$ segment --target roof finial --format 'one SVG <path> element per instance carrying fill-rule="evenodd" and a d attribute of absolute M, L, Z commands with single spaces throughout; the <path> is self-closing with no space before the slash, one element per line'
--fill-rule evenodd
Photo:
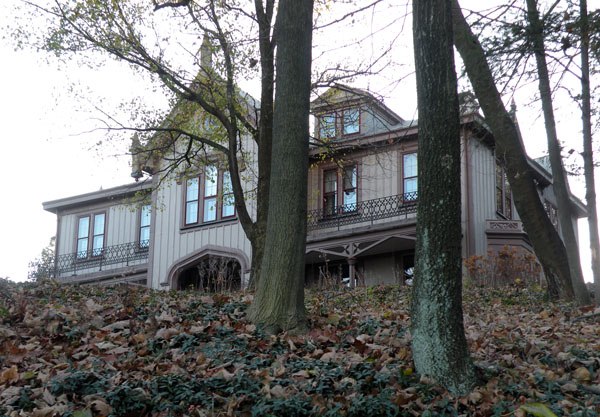
<path fill-rule="evenodd" d="M 202 44 L 200 50 L 200 63 L 202 68 L 206 70 L 212 68 L 212 47 L 207 32 L 203 36 Z"/>

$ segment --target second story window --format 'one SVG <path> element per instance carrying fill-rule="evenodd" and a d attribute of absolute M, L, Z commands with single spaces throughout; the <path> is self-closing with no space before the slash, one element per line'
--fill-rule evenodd
<path fill-rule="evenodd" d="M 417 153 L 409 153 L 403 155 L 403 197 L 404 201 L 412 201 L 417 200 L 418 194 L 418 174 Z"/>
<path fill-rule="evenodd" d="M 104 249 L 105 225 L 105 213 L 98 213 L 90 215 L 82 216 L 78 219 L 77 242 L 77 259 L 81 260 L 102 255 L 103 247 Z"/>
<path fill-rule="evenodd" d="M 199 177 L 189 179 L 186 181 L 184 226 L 188 226 L 217 221 L 235 217 L 235 207 L 230 175 L 228 171 L 221 171 L 214 165 L 207 165 L 204 169 L 203 174 Z"/>
<path fill-rule="evenodd" d="M 330 113 L 328 114 L 324 114 L 319 117 L 319 138 L 322 139 L 332 138 L 336 136 L 336 113 Z"/>
<path fill-rule="evenodd" d="M 505 168 L 497 162 L 496 167 L 495 183 L 496 185 L 496 210 L 499 215 L 507 219 L 512 219 L 512 197 L 511 190 Z"/>
<path fill-rule="evenodd" d="M 360 129 L 360 112 L 358 108 L 352 109 L 347 109 L 342 112 L 342 131 L 343 135 L 349 135 L 359 133 Z"/>
<path fill-rule="evenodd" d="M 330 216 L 338 214 L 354 212 L 357 210 L 357 196 L 358 182 L 357 165 L 346 166 L 341 169 L 332 169 L 323 171 L 323 208 L 325 216 Z"/>
<path fill-rule="evenodd" d="M 139 249 L 145 249 L 149 247 L 150 239 L 150 233 L 151 211 L 151 205 L 147 204 L 142 206 L 140 212 L 140 218 L 139 241 Z"/>

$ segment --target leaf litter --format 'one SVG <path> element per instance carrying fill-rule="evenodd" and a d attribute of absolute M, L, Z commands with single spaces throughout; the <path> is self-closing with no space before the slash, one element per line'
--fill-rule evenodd
<path fill-rule="evenodd" d="M 0 416 L 73 417 L 125 416 L 423 416 L 600 416 L 600 310 L 546 301 L 542 292 L 534 289 L 466 289 L 464 294 L 465 332 L 482 383 L 465 397 L 453 397 L 430 378 L 418 374 L 413 367 L 410 340 L 410 292 L 408 287 L 386 286 L 306 293 L 310 331 L 305 335 L 269 335 L 247 320 L 246 311 L 252 300 L 250 293 L 212 294 L 184 291 L 158 291 L 132 286 L 62 286 L 51 282 L 16 284 L 0 279 Z"/>

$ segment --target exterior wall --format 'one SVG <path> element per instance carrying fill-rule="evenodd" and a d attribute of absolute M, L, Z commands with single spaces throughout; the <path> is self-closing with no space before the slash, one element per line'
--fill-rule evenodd
<path fill-rule="evenodd" d="M 242 227 L 238 220 L 226 220 L 221 222 L 209 223 L 191 228 L 182 228 L 183 222 L 183 211 L 184 185 L 172 182 L 157 191 L 157 204 L 159 208 L 154 219 L 154 224 L 152 241 L 151 278 L 149 282 L 154 289 L 172 285 L 169 281 L 169 275 L 174 266 L 203 248 L 209 246 L 239 250 L 246 254 L 247 258 L 251 260 L 251 250 L 250 243 L 246 237 Z"/>
<path fill-rule="evenodd" d="M 147 262 L 147 250 L 139 251 L 136 245 L 139 239 L 139 207 L 132 202 L 121 200 L 121 202 L 106 202 L 58 212 L 57 249 L 56 277 L 62 281 L 77 282 L 112 279 L 116 274 L 123 277 L 127 276 L 127 280 L 134 279 L 138 281 L 145 280 L 145 266 Z M 76 248 L 76 237 L 79 218 L 86 215 L 92 215 L 105 212 L 104 253 L 102 257 L 83 260 L 76 260 L 75 256 Z M 130 246 L 119 248 L 114 247 L 131 243 Z"/>
<path fill-rule="evenodd" d="M 79 209 L 59 214 L 59 227 L 58 234 L 59 238 L 57 245 L 59 255 L 72 253 L 76 252 L 76 237 L 78 220 L 81 216 L 103 212 L 106 213 L 105 226 L 105 247 L 126 243 L 134 242 L 138 239 L 139 215 L 139 209 L 133 205 L 125 204 L 110 205 L 108 204 L 100 204 Z"/>
<path fill-rule="evenodd" d="M 380 255 L 367 258 L 363 261 L 363 270 L 362 272 L 364 276 L 366 285 L 393 284 L 398 284 L 400 281 L 400 276 L 401 272 L 396 265 L 394 254 L 387 254 L 385 255 Z"/>
<path fill-rule="evenodd" d="M 471 248 L 475 252 L 469 255 L 477 254 L 481 255 L 487 253 L 486 224 L 487 219 L 497 219 L 495 203 L 495 159 L 492 148 L 475 138 L 471 137 L 468 141 L 467 155 L 465 157 L 469 176 L 468 180 L 470 188 L 470 195 L 471 201 L 469 202 L 471 210 L 469 214 L 472 233 L 469 237 L 471 240 Z"/>
<path fill-rule="evenodd" d="M 231 254 L 243 258 L 242 267 L 243 280 L 248 278 L 251 255 L 251 246 L 240 223 L 237 218 L 201 224 L 193 227 L 184 227 L 185 185 L 185 179 L 179 179 L 176 173 L 167 178 L 163 178 L 162 182 L 153 193 L 153 204 L 156 208 L 151 235 L 151 251 L 149 273 L 149 285 L 154 288 L 170 288 L 173 284 L 171 280 L 179 267 L 206 250 L 216 251 L 223 255 Z M 252 218 L 256 219 L 256 199 L 252 192 L 256 189 L 257 167 L 256 161 L 257 151 L 255 142 L 246 137 L 243 142 L 243 148 L 246 153 L 245 164 L 241 176 L 245 192 L 247 208 Z"/>

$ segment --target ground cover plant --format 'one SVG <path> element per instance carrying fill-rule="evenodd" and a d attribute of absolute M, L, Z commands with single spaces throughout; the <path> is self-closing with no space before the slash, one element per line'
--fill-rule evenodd
<path fill-rule="evenodd" d="M 546 302 L 543 292 L 532 288 L 498 289 L 466 288 L 464 298 L 466 336 L 483 383 L 466 397 L 453 397 L 429 379 L 414 373 L 410 348 L 410 296 L 408 287 L 376 287 L 312 292 L 306 291 L 311 331 L 304 336 L 268 335 L 245 319 L 253 295 L 245 293 L 207 295 L 196 292 L 162 292 L 138 287 L 60 286 L 50 282 L 19 284 L 0 281 L 0 416 L 61 416 L 87 417 L 106 416 L 401 416 L 577 416 L 596 417 L 600 415 L 600 315 L 597 310 Z"/>

